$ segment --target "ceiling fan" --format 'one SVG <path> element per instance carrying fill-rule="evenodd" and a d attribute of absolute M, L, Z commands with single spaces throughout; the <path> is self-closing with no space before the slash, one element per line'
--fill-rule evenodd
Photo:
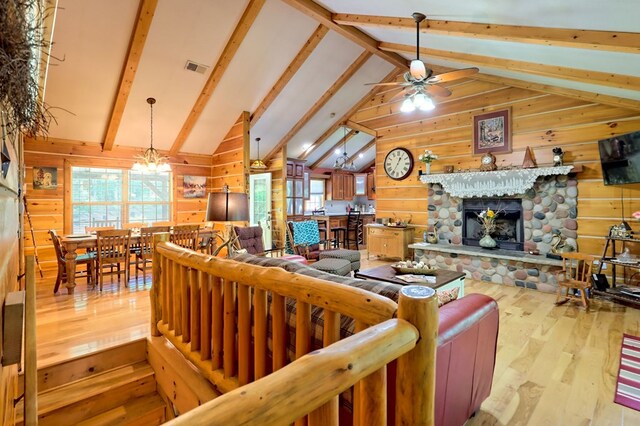
<path fill-rule="evenodd" d="M 437 84 L 465 78 L 477 73 L 479 69 L 475 67 L 462 69 L 444 73 L 434 76 L 432 70 L 427 68 L 420 58 L 419 36 L 420 32 L 420 23 L 426 19 L 426 15 L 416 12 L 412 14 L 416 24 L 416 59 L 411 60 L 409 71 L 405 72 L 404 77 L 405 82 L 377 83 L 370 83 L 367 85 L 384 86 L 402 86 L 405 88 L 394 96 L 391 100 L 392 101 L 404 95 L 405 99 L 400 110 L 406 112 L 411 112 L 418 108 L 422 110 L 431 110 L 435 107 L 431 96 L 446 97 L 451 95 L 451 91 Z"/>

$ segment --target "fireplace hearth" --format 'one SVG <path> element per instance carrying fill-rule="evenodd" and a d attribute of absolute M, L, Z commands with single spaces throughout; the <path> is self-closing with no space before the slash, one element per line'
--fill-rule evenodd
<path fill-rule="evenodd" d="M 519 251 L 524 251 L 524 229 L 522 213 L 522 204 L 521 199 L 499 198 L 467 198 L 462 200 L 462 244 L 472 246 L 479 246 L 479 241 L 483 235 L 483 229 L 478 219 L 478 214 L 488 208 L 499 213 L 496 219 L 496 229 L 492 236 L 498 243 L 498 248 Z"/>

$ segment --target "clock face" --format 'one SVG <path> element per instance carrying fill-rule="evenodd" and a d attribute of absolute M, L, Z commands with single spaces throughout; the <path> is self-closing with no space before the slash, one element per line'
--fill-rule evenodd
<path fill-rule="evenodd" d="M 396 180 L 401 180 L 406 178 L 411 173 L 413 166 L 413 158 L 410 152 L 404 148 L 395 148 L 386 155 L 384 162 L 384 170 L 389 177 Z"/>
<path fill-rule="evenodd" d="M 493 161 L 493 160 L 492 156 L 488 155 L 486 155 L 482 157 L 482 164 L 487 165 L 491 164 Z"/>

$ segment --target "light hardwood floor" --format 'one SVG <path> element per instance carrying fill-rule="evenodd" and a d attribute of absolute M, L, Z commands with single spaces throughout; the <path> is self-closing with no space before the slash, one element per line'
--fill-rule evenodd
<path fill-rule="evenodd" d="M 575 305 L 554 306 L 555 296 L 531 290 L 466 280 L 466 292 L 487 294 L 497 300 L 500 308 L 500 327 L 497 359 L 491 396 L 483 403 L 481 412 L 466 425 L 617 425 L 640 424 L 640 413 L 613 403 L 622 333 L 640 335 L 640 310 L 595 299 L 589 314 Z M 84 280 L 80 282 L 74 295 L 68 296 L 62 291 L 57 295 L 52 295 L 53 279 L 45 279 L 38 282 L 37 306 L 38 362 L 40 367 L 96 350 L 147 336 L 149 332 L 149 276 L 146 283 L 132 279 L 128 288 L 106 283 L 102 293 L 87 289 Z M 366 261 L 366 253 L 363 257 L 363 270 L 386 262 L 374 260 Z"/>

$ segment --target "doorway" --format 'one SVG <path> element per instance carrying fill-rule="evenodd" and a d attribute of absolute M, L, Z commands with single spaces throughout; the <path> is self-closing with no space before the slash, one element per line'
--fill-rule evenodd
<path fill-rule="evenodd" d="M 250 226 L 260 225 L 263 230 L 263 242 L 265 249 L 272 249 L 271 202 L 271 173 L 261 173 L 259 174 L 252 174 L 249 176 L 250 190 L 249 216 Z"/>

